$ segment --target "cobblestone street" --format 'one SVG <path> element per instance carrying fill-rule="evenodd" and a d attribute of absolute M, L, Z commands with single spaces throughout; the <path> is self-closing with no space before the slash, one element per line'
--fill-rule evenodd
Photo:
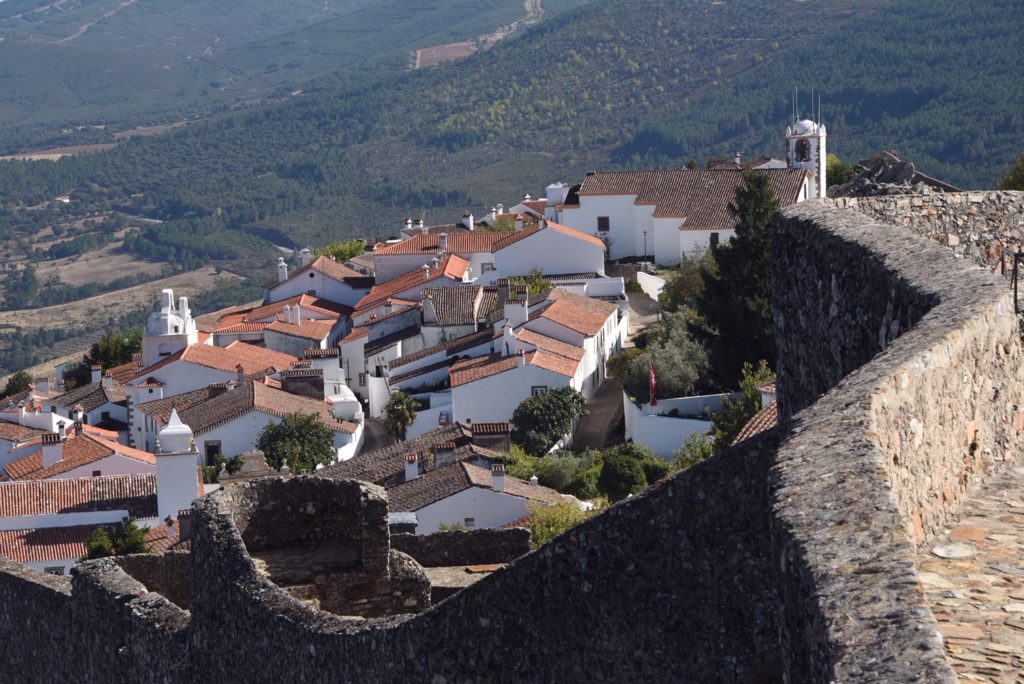
<path fill-rule="evenodd" d="M 962 506 L 959 520 L 946 534 L 921 549 L 916 561 L 924 590 L 945 641 L 947 655 L 963 682 L 1024 683 L 1024 459 L 1019 459 L 1015 466 L 992 478 Z"/>

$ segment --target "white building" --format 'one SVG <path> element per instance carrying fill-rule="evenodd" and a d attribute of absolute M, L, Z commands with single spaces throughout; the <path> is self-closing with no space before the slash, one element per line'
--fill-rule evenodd
<path fill-rule="evenodd" d="M 303 265 L 293 273 L 289 274 L 287 265 L 283 258 L 279 258 L 277 266 L 277 281 L 267 286 L 264 299 L 268 304 L 305 294 L 352 307 L 368 292 L 374 281 L 372 277 L 368 277 L 336 261 L 331 257 L 324 255 L 311 260 L 307 250 L 302 257 Z"/>
<path fill-rule="evenodd" d="M 153 455 L 124 445 L 96 434 L 87 434 L 82 426 L 77 426 L 69 433 L 46 433 L 33 442 L 33 448 L 23 450 L 24 455 L 4 466 L 4 477 L 10 481 L 24 480 L 69 479 L 118 475 L 155 473 L 156 461 Z"/>
<path fill-rule="evenodd" d="M 813 198 L 826 198 L 827 184 L 826 169 L 827 165 L 826 130 L 824 123 L 817 123 L 808 119 L 803 119 L 788 127 L 786 131 L 787 151 L 787 165 L 791 168 L 806 170 L 811 176 L 811 191 L 809 196 Z"/>
<path fill-rule="evenodd" d="M 180 297 L 175 307 L 173 289 L 163 289 L 161 295 L 161 305 L 160 310 L 151 314 L 148 319 L 142 339 L 142 364 L 147 367 L 191 345 L 197 344 L 199 340 L 198 331 L 188 306 L 188 298 Z"/>

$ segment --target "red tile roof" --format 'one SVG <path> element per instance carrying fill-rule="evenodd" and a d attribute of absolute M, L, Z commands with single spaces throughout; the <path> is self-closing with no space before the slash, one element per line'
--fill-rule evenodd
<path fill-rule="evenodd" d="M 244 322 L 253 322 L 265 319 L 268 323 L 273 316 L 279 320 L 283 318 L 284 305 L 292 307 L 298 304 L 302 312 L 315 312 L 321 317 L 335 318 L 352 314 L 352 308 L 326 299 L 306 294 L 302 294 L 257 307 L 247 312 L 242 312 Z"/>
<path fill-rule="evenodd" d="M 113 442 L 96 435 L 83 434 L 69 436 L 63 445 L 63 454 L 61 460 L 48 467 L 44 467 L 42 450 L 36 451 L 9 464 L 5 468 L 6 475 L 13 480 L 40 480 L 49 479 L 83 466 L 89 465 L 116 454 L 155 467 L 156 463 L 155 455 Z"/>
<path fill-rule="evenodd" d="M 41 437 L 42 434 L 46 434 L 48 431 L 22 426 L 18 424 L 0 420 L 0 439 L 18 443 Z"/>
<path fill-rule="evenodd" d="M 457 286 L 434 288 L 424 288 L 422 295 L 424 302 L 429 298 L 437 319 L 437 324 L 443 326 L 466 325 L 476 325 L 479 316 L 487 312 L 479 312 L 479 306 L 482 302 L 483 288 L 475 285 L 455 285 Z"/>
<path fill-rule="evenodd" d="M 399 296 L 424 284 L 445 277 L 457 281 L 461 281 L 469 265 L 467 261 L 453 254 L 448 254 L 439 264 L 431 267 L 425 278 L 423 268 L 419 267 L 382 283 L 376 285 L 356 304 L 356 312 L 364 312 L 383 304 L 390 297 Z"/>
<path fill-rule="evenodd" d="M 775 428 L 778 424 L 778 406 L 776 401 L 772 401 L 758 412 L 745 424 L 732 443 L 734 445 L 752 438 L 762 433 Z"/>
<path fill-rule="evenodd" d="M 466 384 L 516 368 L 518 364 L 518 356 L 503 356 L 499 354 L 491 354 L 491 355 L 461 360 L 451 366 L 449 372 L 451 388 Z M 526 355 L 528 361 L 535 352 Z"/>
<path fill-rule="evenodd" d="M 127 510 L 129 515 L 140 518 L 154 517 L 157 513 L 155 474 L 135 474 L 91 478 L 36 480 L 0 483 L 0 517 L 15 516 L 34 516 L 65 513 L 116 510 Z"/>
<path fill-rule="evenodd" d="M 510 432 L 510 424 L 507 422 L 481 422 L 479 423 L 474 423 L 470 426 L 473 435 L 484 435 L 507 434 Z"/>
<path fill-rule="evenodd" d="M 576 331 L 588 336 L 593 336 L 600 332 L 607 321 L 619 308 L 614 304 L 579 295 L 575 295 L 561 288 L 554 288 L 547 296 L 553 302 L 541 312 L 538 317 L 552 321 L 572 330 Z"/>
<path fill-rule="evenodd" d="M 41 563 L 82 558 L 86 553 L 85 542 L 97 528 L 110 525 L 77 525 L 77 526 L 19 530 L 0 531 L 0 555 L 21 563 Z M 159 524 L 147 530 L 145 538 L 151 552 L 159 553 L 169 549 L 179 542 L 179 527 L 175 519 L 173 538 L 168 536 L 165 524 Z"/>
<path fill-rule="evenodd" d="M 350 268 L 328 256 L 323 255 L 311 261 L 308 265 L 301 267 L 289 275 L 288 281 L 310 270 L 313 270 L 338 281 L 343 281 L 350 278 L 354 278 L 360 280 L 364 280 L 365 276 L 361 273 Z"/>
<path fill-rule="evenodd" d="M 387 489 L 390 511 L 416 511 L 461 492 L 472 487 L 492 488 L 491 469 L 462 461 L 434 469 L 412 480 L 401 483 Z M 506 475 L 504 492 L 509 495 L 549 504 L 556 504 L 563 501 L 562 496 L 553 490 Z"/>
<path fill-rule="evenodd" d="M 235 341 L 225 347 L 202 344 L 194 344 L 181 351 L 171 355 L 137 373 L 136 377 L 147 375 L 176 361 L 181 360 L 207 367 L 228 372 L 234 372 L 240 363 L 246 373 L 250 373 L 270 368 L 277 370 L 287 369 L 297 358 L 293 356 L 240 341 Z"/>
<path fill-rule="evenodd" d="M 495 251 L 495 246 L 511 233 L 511 231 L 467 231 L 447 234 L 447 252 L 453 254 L 489 253 Z M 374 251 L 374 256 L 406 255 L 421 254 L 435 254 L 440 252 L 440 234 L 429 233 L 416 235 L 400 242 L 377 247 Z"/>
<path fill-rule="evenodd" d="M 219 334 L 244 333 L 254 333 L 263 332 L 269 323 L 260 323 L 250 322 L 252 323 L 241 322 L 217 328 L 215 332 Z"/>
<path fill-rule="evenodd" d="M 318 474 L 325 477 L 355 479 L 378 484 L 382 484 L 395 477 L 404 477 L 405 456 L 410 453 L 420 453 L 420 469 L 433 468 L 436 464 L 432 451 L 454 451 L 467 446 L 473 449 L 471 434 L 466 427 L 458 423 L 454 423 L 434 429 L 407 441 L 396 443 L 380 449 L 361 453 L 349 460 L 322 469 Z"/>
<path fill-rule="evenodd" d="M 326 340 L 337 323 L 337 319 L 329 319 L 325 320 L 305 320 L 299 325 L 277 321 L 268 325 L 265 330 L 308 340 L 319 341 Z"/>
<path fill-rule="evenodd" d="M 742 184 L 742 171 L 738 169 L 718 169 L 704 170 L 677 169 L 673 170 L 601 172 L 587 176 L 578 192 L 579 196 L 612 195 L 636 195 L 635 205 L 653 205 L 655 217 L 675 217 L 686 219 L 681 228 L 685 230 L 731 230 L 735 225 L 735 220 L 728 210 L 728 205 L 734 201 L 736 189 Z M 801 169 L 766 169 L 758 172 L 768 174 L 773 192 L 782 207 L 795 203 L 807 172 Z"/>

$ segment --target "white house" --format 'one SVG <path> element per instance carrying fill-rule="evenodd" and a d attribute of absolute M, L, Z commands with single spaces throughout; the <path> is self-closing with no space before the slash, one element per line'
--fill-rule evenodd
<path fill-rule="evenodd" d="M 392 313 L 389 304 L 393 306 L 397 300 L 413 305 L 418 305 L 422 291 L 427 287 L 441 287 L 455 285 L 465 282 L 468 277 L 469 262 L 453 253 L 440 257 L 436 263 L 432 259 L 427 263 L 387 280 L 381 280 L 362 298 L 356 304 L 352 318 L 355 325 L 365 325 L 372 316 L 380 318 Z"/>
<path fill-rule="evenodd" d="M 34 441 L 38 441 L 41 436 L 48 433 L 47 431 L 23 426 L 0 420 L 0 469 L 4 468 L 7 464 L 27 453 Z"/>
<path fill-rule="evenodd" d="M 554 505 L 566 500 L 558 492 L 538 485 L 535 480 L 528 482 L 506 475 L 502 463 L 484 467 L 464 461 L 449 464 L 420 475 L 415 467 L 416 454 L 410 454 L 409 477 L 402 483 L 387 489 L 390 510 L 396 512 L 415 512 L 417 517 L 417 534 L 428 534 L 438 531 L 441 525 L 451 526 L 458 525 L 468 529 L 501 527 L 529 515 L 529 504 Z"/>
<path fill-rule="evenodd" d="M 237 340 L 255 344 L 264 343 L 270 348 L 285 352 L 294 347 L 286 343 L 277 342 L 282 347 L 266 341 L 266 330 L 277 323 L 279 330 L 290 331 L 293 324 L 296 328 L 309 321 L 331 324 L 330 336 L 325 336 L 328 345 L 333 344 L 350 329 L 351 307 L 307 294 L 301 294 L 289 298 L 247 309 L 232 308 L 222 313 L 211 326 L 212 342 L 218 346 L 225 346 Z M 309 336 L 316 326 L 303 331 Z M 303 347 L 298 350 L 297 355 L 301 355 Z"/>
<path fill-rule="evenodd" d="M 283 258 L 279 258 L 277 266 L 277 281 L 267 286 L 264 300 L 268 303 L 276 302 L 305 294 L 353 307 L 369 290 L 374 280 L 338 262 L 332 257 L 326 255 L 311 259 L 308 251 L 304 250 L 301 267 L 289 275 L 287 266 Z"/>
<path fill-rule="evenodd" d="M 89 425 L 97 425 L 117 431 L 127 431 L 128 413 L 128 389 L 108 374 L 98 381 L 81 386 L 61 395 L 42 401 L 44 407 L 49 406 L 54 413 L 73 421 L 79 421 Z"/>
<path fill-rule="evenodd" d="M 12 480 L 70 479 L 116 475 L 155 473 L 156 461 L 153 455 L 118 443 L 95 434 L 87 434 L 79 424 L 70 434 L 50 433 L 42 435 L 34 449 L 4 467 L 5 479 Z"/>
<path fill-rule="evenodd" d="M 664 266 L 679 263 L 682 254 L 690 254 L 728 240 L 734 234 L 735 221 L 728 208 L 742 182 L 743 171 L 733 167 L 700 170 L 682 169 L 648 171 L 597 172 L 588 174 L 578 191 L 571 197 L 578 204 L 564 204 L 558 214 L 559 222 L 585 233 L 597 235 L 608 242 L 610 259 L 645 256 Z M 766 169 L 759 171 L 768 175 L 776 199 L 782 207 L 813 197 L 812 176 L 803 167 L 782 169 Z"/>

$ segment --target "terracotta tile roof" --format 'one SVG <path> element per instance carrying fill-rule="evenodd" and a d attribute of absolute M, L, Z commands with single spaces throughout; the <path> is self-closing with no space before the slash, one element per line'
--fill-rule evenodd
<path fill-rule="evenodd" d="M 475 253 L 489 253 L 495 251 L 495 246 L 513 231 L 468 231 L 447 234 L 447 253 L 460 255 Z M 374 256 L 406 255 L 423 254 L 436 254 L 440 252 L 440 233 L 429 233 L 427 234 L 417 234 L 400 242 L 377 247 L 374 251 Z"/>
<path fill-rule="evenodd" d="M 303 351 L 304 357 L 306 359 L 323 358 L 335 358 L 340 355 L 340 351 L 338 347 L 332 347 L 325 349 L 307 349 Z"/>
<path fill-rule="evenodd" d="M 541 199 L 537 200 L 527 200 L 520 203 L 540 216 L 544 216 L 547 204 L 545 199 Z"/>
<path fill-rule="evenodd" d="M 180 419 L 198 435 L 226 423 L 254 410 L 280 417 L 293 413 L 311 413 L 319 415 L 326 426 L 337 432 L 354 433 L 358 426 L 353 423 L 336 421 L 330 413 L 330 408 L 326 402 L 289 393 L 258 381 L 247 380 L 243 385 L 193 405 L 179 413 Z"/>
<path fill-rule="evenodd" d="M 398 484 L 386 490 L 389 502 L 389 509 L 393 511 L 416 511 L 461 492 L 472 487 L 492 488 L 491 467 L 483 467 L 463 461 L 437 468 L 412 480 Z M 506 475 L 504 492 L 509 495 L 549 504 L 556 504 L 563 500 L 560 494 L 553 490 L 526 482 Z"/>
<path fill-rule="evenodd" d="M 762 433 L 777 427 L 778 423 L 778 406 L 776 401 L 772 401 L 764 407 L 758 412 L 745 424 L 732 443 L 734 445 L 752 438 Z"/>
<path fill-rule="evenodd" d="M 126 510 L 132 516 L 139 518 L 155 517 L 157 513 L 156 474 L 132 474 L 89 478 L 38 480 L 0 483 L 0 517 L 15 516 L 33 516 L 65 513 L 116 510 Z"/>
<path fill-rule="evenodd" d="M 239 341 L 235 341 L 225 347 L 202 344 L 194 344 L 181 351 L 171 355 L 152 365 L 141 370 L 135 377 L 147 375 L 178 360 L 184 360 L 194 364 L 228 372 L 235 372 L 237 365 L 241 364 L 245 372 L 253 372 L 270 368 L 277 370 L 287 369 L 296 358 L 290 355 Z"/>
<path fill-rule="evenodd" d="M 124 383 L 133 378 L 141 366 L 141 354 L 139 357 L 123 364 L 109 368 L 107 372 L 116 383 Z"/>
<path fill-rule="evenodd" d="M 38 438 L 49 431 L 22 426 L 18 424 L 0 420 L 0 439 L 10 441 L 15 443 L 19 443 Z"/>
<path fill-rule="evenodd" d="M 635 205 L 654 205 L 654 215 L 658 217 L 675 217 L 686 219 L 682 226 L 682 230 L 731 230 L 736 224 L 727 207 L 735 198 L 735 191 L 742 183 L 742 171 L 737 169 L 721 169 L 703 170 L 677 169 L 676 170 L 601 172 L 589 176 L 585 179 L 579 192 L 579 196 L 608 195 L 636 195 Z M 767 169 L 759 172 L 769 174 L 771 186 L 781 207 L 796 203 L 806 172 L 800 169 Z"/>
<path fill-rule="evenodd" d="M 429 297 L 437 319 L 437 324 L 443 326 L 468 325 L 476 325 L 479 316 L 483 315 L 487 311 L 479 311 L 483 293 L 483 287 L 472 285 L 455 285 L 457 286 L 434 288 L 424 288 L 422 297 L 425 302 Z"/>
<path fill-rule="evenodd" d="M 560 224 L 548 220 L 545 224 L 546 228 L 574 238 L 605 250 L 605 243 L 595 235 L 588 234 L 579 230 Z"/>
<path fill-rule="evenodd" d="M 355 326 L 339 343 L 344 343 L 351 342 L 358 339 L 368 337 L 369 328 L 367 325 Z"/>
<path fill-rule="evenodd" d="M 364 347 L 364 357 L 368 357 L 400 341 L 418 335 L 420 328 L 418 323 L 417 323 L 367 342 Z"/>
<path fill-rule="evenodd" d="M 382 283 L 376 285 L 356 304 L 356 313 L 369 310 L 381 305 L 388 299 L 395 296 L 399 296 L 418 287 L 426 282 L 430 282 L 446 277 L 452 280 L 461 281 L 470 263 L 454 254 L 449 254 L 436 266 L 431 267 L 427 276 L 424 276 L 423 269 L 419 267 Z"/>
<path fill-rule="evenodd" d="M 335 280 L 343 282 L 347 279 L 353 279 L 361 280 L 366 279 L 364 275 L 350 268 L 328 256 L 323 255 L 311 261 L 308 265 L 301 267 L 289 275 L 288 281 L 307 271 L 312 270 L 316 271 Z"/>
<path fill-rule="evenodd" d="M 451 387 L 455 387 L 495 375 L 499 373 L 514 369 L 518 366 L 518 356 L 503 356 L 499 354 L 491 354 L 491 355 L 462 360 L 452 365 L 449 372 Z M 528 362 L 537 352 L 532 352 L 525 355 Z"/>
<path fill-rule="evenodd" d="M 156 467 L 156 457 L 152 454 L 112 442 L 95 435 L 82 434 L 69 436 L 63 445 L 63 454 L 61 460 L 48 467 L 44 467 L 42 450 L 35 451 L 7 465 L 4 470 L 11 480 L 46 480 L 80 467 L 86 466 L 116 454 Z"/>
<path fill-rule="evenodd" d="M 79 525 L 67 527 L 57 527 L 34 529 L 0 531 L 0 555 L 21 563 L 38 563 L 82 558 L 86 553 L 85 542 L 97 528 L 110 525 Z M 162 553 L 177 544 L 179 540 L 179 528 L 176 520 L 173 527 L 174 537 L 168 537 L 165 525 L 161 523 L 146 530 L 146 541 L 151 552 Z"/>
<path fill-rule="evenodd" d="M 304 320 L 298 325 L 277 321 L 268 325 L 265 330 L 308 340 L 319 341 L 329 338 L 334 327 L 338 324 L 338 319 L 328 319 L 326 320 Z"/>
<path fill-rule="evenodd" d="M 449 357 L 456 355 L 460 352 L 488 341 L 493 337 L 493 330 L 486 329 L 474 333 L 456 338 L 434 346 L 424 348 L 415 352 L 399 357 L 389 362 L 389 369 L 394 369 L 436 353 L 444 351 Z"/>
<path fill-rule="evenodd" d="M 581 361 L 584 355 L 583 348 L 575 346 L 530 330 L 523 328 L 513 334 L 518 339 L 525 343 L 533 346 L 539 350 L 561 356 L 577 362 Z"/>
<path fill-rule="evenodd" d="M 352 314 L 352 308 L 326 299 L 305 294 L 301 294 L 254 308 L 244 313 L 243 320 L 248 323 L 258 321 L 269 322 L 274 318 L 279 320 L 283 319 L 284 306 L 294 307 L 298 303 L 302 312 L 315 312 L 321 317 L 338 318 L 338 317 Z"/>
<path fill-rule="evenodd" d="M 507 422 L 481 422 L 471 424 L 471 430 L 473 435 L 485 435 L 508 434 L 510 431 L 510 424 Z"/>
<path fill-rule="evenodd" d="M 114 381 L 110 388 L 105 388 L 102 382 L 88 384 L 47 400 L 49 404 L 63 408 L 70 407 L 76 404 L 81 404 L 85 412 L 92 411 L 107 403 L 125 402 L 127 398 L 127 392 L 121 383 Z"/>
<path fill-rule="evenodd" d="M 362 453 L 349 460 L 330 466 L 318 471 L 318 475 L 338 479 L 354 479 L 379 484 L 386 482 L 389 478 L 404 476 L 405 462 L 405 455 L 411 453 L 422 453 L 424 457 L 420 458 L 420 469 L 432 467 L 435 462 L 430 455 L 433 450 L 453 450 L 472 445 L 470 432 L 465 426 L 455 423 L 450 425 L 436 428 L 410 440 L 396 443 L 384 448 Z"/>
<path fill-rule="evenodd" d="M 584 296 L 574 294 L 562 288 L 553 288 L 546 297 L 553 303 L 540 313 L 540 317 L 550 320 L 563 326 L 589 336 L 595 335 L 601 330 L 608 318 L 617 312 L 618 308 L 615 304 Z"/>
<path fill-rule="evenodd" d="M 243 333 L 254 333 L 263 332 L 269 324 L 252 322 L 249 323 L 241 322 L 217 328 L 215 332 L 220 334 Z"/>

